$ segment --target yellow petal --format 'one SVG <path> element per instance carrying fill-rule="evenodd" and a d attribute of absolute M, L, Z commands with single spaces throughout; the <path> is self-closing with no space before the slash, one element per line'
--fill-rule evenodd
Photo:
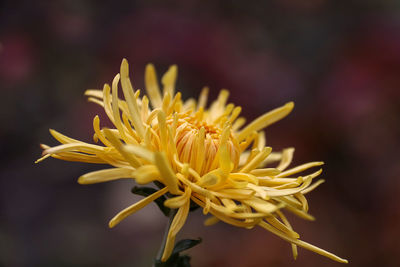
<path fill-rule="evenodd" d="M 317 181 L 311 185 L 307 188 L 305 189 L 300 193 L 305 194 L 306 194 L 310 192 L 320 185 L 321 184 L 325 182 L 325 180 L 321 179 Z"/>
<path fill-rule="evenodd" d="M 244 117 L 240 117 L 233 123 L 232 128 L 232 130 L 236 132 L 237 131 L 246 123 L 246 119 Z"/>
<path fill-rule="evenodd" d="M 164 203 L 164 206 L 174 209 L 179 208 L 185 204 L 189 199 L 191 193 L 191 189 L 190 188 L 186 188 L 185 193 L 182 195 L 175 197 L 167 199 Z"/>
<path fill-rule="evenodd" d="M 213 102 L 210 107 L 209 112 L 210 117 L 208 118 L 208 122 L 211 123 L 213 123 L 215 119 L 222 115 L 226 102 L 229 96 L 229 91 L 225 90 L 221 90 L 216 101 Z"/>
<path fill-rule="evenodd" d="M 132 205 L 118 213 L 109 223 L 109 227 L 112 228 L 114 227 L 124 219 L 128 216 L 132 214 L 141 209 L 150 203 L 164 194 L 168 192 L 168 189 L 169 188 L 165 187 L 160 190 L 141 200 Z"/>
<path fill-rule="evenodd" d="M 162 152 L 156 152 L 154 153 L 155 159 L 155 164 L 157 167 L 165 184 L 168 188 L 171 194 L 177 195 L 182 193 L 178 188 L 177 180 L 176 176 L 171 167 L 164 153 Z"/>
<path fill-rule="evenodd" d="M 201 127 L 196 137 L 196 157 L 191 157 L 195 159 L 195 167 L 194 169 L 201 174 L 204 163 L 205 147 L 205 128 L 203 127 Z"/>
<path fill-rule="evenodd" d="M 240 141 L 245 139 L 248 135 L 254 131 L 258 131 L 265 128 L 270 125 L 285 117 L 290 113 L 294 106 L 294 102 L 289 102 L 283 106 L 275 109 L 259 117 L 248 125 L 242 130 L 237 134 L 237 140 Z"/>
<path fill-rule="evenodd" d="M 51 129 L 49 129 L 50 134 L 58 141 L 63 144 L 74 143 L 83 143 L 83 142 L 66 136 L 60 133 L 55 130 Z"/>
<path fill-rule="evenodd" d="M 191 188 L 193 192 L 195 192 L 212 199 L 214 197 L 212 193 L 214 191 L 211 191 L 205 188 L 201 187 L 196 184 L 191 182 L 182 175 L 183 174 L 177 173 L 177 177 L 185 184 Z M 190 172 L 190 169 L 189 170 Z"/>
<path fill-rule="evenodd" d="M 278 211 L 276 212 L 281 219 L 284 224 L 290 229 L 293 230 L 292 226 L 291 225 L 287 219 L 281 211 Z M 297 245 L 296 245 L 292 243 L 291 242 L 292 252 L 293 256 L 296 261 L 298 254 Z"/>
<path fill-rule="evenodd" d="M 111 104 L 111 97 L 110 93 L 111 89 L 109 85 L 108 84 L 104 84 L 103 89 L 103 103 L 104 109 L 111 122 L 114 123 L 114 121 Z"/>
<path fill-rule="evenodd" d="M 254 176 L 250 174 L 246 173 L 230 173 L 229 176 L 229 178 L 236 180 L 241 180 L 250 182 L 256 185 L 258 185 L 258 179 Z"/>
<path fill-rule="evenodd" d="M 250 174 L 252 174 L 256 176 L 275 176 L 279 174 L 280 174 L 281 171 L 275 168 L 265 168 L 261 169 L 255 169 L 251 171 L 250 170 Z"/>
<path fill-rule="evenodd" d="M 93 120 L 93 128 L 95 132 L 96 137 L 100 139 L 103 144 L 107 146 L 112 146 L 112 145 L 104 136 L 100 129 L 100 120 L 97 114 Z"/>
<path fill-rule="evenodd" d="M 262 199 L 267 200 L 269 199 L 269 196 L 268 196 L 266 191 L 263 190 L 258 186 L 250 183 L 246 186 L 249 188 L 255 191 Z"/>
<path fill-rule="evenodd" d="M 112 84 L 112 110 L 114 119 L 114 123 L 119 132 L 120 132 L 121 136 L 125 142 L 125 144 L 129 142 L 125 132 L 125 130 L 121 121 L 121 119 L 119 111 L 119 107 L 118 102 L 119 104 L 118 93 L 118 84 L 120 79 L 120 75 L 118 73 L 114 78 Z"/>
<path fill-rule="evenodd" d="M 274 227 L 276 228 L 287 235 L 292 238 L 298 239 L 300 237 L 298 233 L 294 232 L 293 230 L 288 228 L 287 226 L 282 223 L 277 219 L 275 217 L 271 216 L 272 217 L 266 217 L 265 220 Z"/>
<path fill-rule="evenodd" d="M 285 171 L 276 176 L 277 177 L 285 177 L 290 176 L 297 173 L 301 172 L 305 170 L 316 166 L 320 166 L 324 164 L 323 162 L 311 162 L 309 163 L 303 164 L 293 168 Z"/>
<path fill-rule="evenodd" d="M 163 111 L 159 111 L 157 116 L 159 125 L 160 136 L 161 144 L 161 149 L 164 151 L 166 151 L 167 147 L 167 138 L 168 138 L 167 134 L 166 117 L 164 112 Z"/>
<path fill-rule="evenodd" d="M 152 182 L 156 180 L 160 180 L 160 174 L 156 166 L 152 165 L 145 165 L 138 168 L 134 171 L 132 173 L 132 177 L 134 177 L 137 183 L 140 184 L 146 184 Z"/>
<path fill-rule="evenodd" d="M 249 199 L 253 196 L 255 192 L 253 190 L 245 189 L 224 189 L 211 193 L 217 197 L 221 197 L 230 198 L 237 200 Z"/>
<path fill-rule="evenodd" d="M 162 108 L 161 108 L 166 114 L 169 109 L 170 104 L 172 96 L 171 95 L 169 92 L 166 92 L 164 95 L 163 101 L 162 104 Z"/>
<path fill-rule="evenodd" d="M 37 160 L 36 163 L 40 162 L 50 156 L 54 158 L 63 160 L 67 161 L 78 162 L 92 163 L 101 164 L 107 164 L 108 162 L 103 159 L 98 156 L 100 155 L 88 155 L 80 153 L 70 152 L 59 152 L 61 153 L 53 154 L 48 154 Z"/>
<path fill-rule="evenodd" d="M 179 104 L 179 103 L 183 102 L 181 100 L 181 94 L 182 93 L 178 92 L 173 99 L 168 109 L 166 114 L 169 115 L 175 110 L 176 110 Z"/>
<path fill-rule="evenodd" d="M 252 227 L 258 224 L 260 220 L 259 218 L 253 218 L 247 221 L 242 221 L 243 217 L 239 214 L 231 213 L 233 212 L 225 208 L 226 212 L 221 212 L 216 210 L 215 208 L 220 207 L 218 208 L 223 210 L 225 209 L 221 206 L 216 205 L 212 203 L 211 202 L 211 206 L 210 213 L 216 217 L 220 220 L 232 225 L 240 227 L 246 227 L 244 228 Z M 198 199 L 199 195 L 194 194 L 191 199 L 197 204 L 202 207 L 204 208 L 205 204 L 205 203 Z M 241 219 L 236 219 L 232 217 L 236 215 L 238 217 L 242 217 Z M 248 218 L 250 214 L 245 214 L 245 218 Z M 259 214 L 254 214 L 257 215 Z"/>
<path fill-rule="evenodd" d="M 133 169 L 125 168 L 111 168 L 113 169 L 108 169 L 96 171 L 85 174 L 80 177 L 79 176 L 78 183 L 81 184 L 91 184 L 105 182 L 111 181 L 124 178 L 132 178 L 132 173 Z"/>
<path fill-rule="evenodd" d="M 154 163 L 154 153 L 151 151 L 141 146 L 135 145 L 125 145 L 124 148 L 125 151 L 132 154 L 149 162 L 150 163 Z"/>
<path fill-rule="evenodd" d="M 231 127 L 229 126 L 225 126 L 220 139 L 220 144 L 218 152 L 219 158 L 218 156 L 219 162 L 219 166 L 224 176 L 221 177 L 223 178 L 221 181 L 222 183 L 231 170 L 231 161 L 230 154 L 228 150 L 227 142 L 231 131 Z"/>
<path fill-rule="evenodd" d="M 139 161 L 133 154 L 129 153 L 121 142 L 110 129 L 105 128 L 104 130 L 103 130 L 106 137 L 118 151 L 126 160 L 128 162 L 135 168 L 139 167 L 141 164 Z"/>
<path fill-rule="evenodd" d="M 269 197 L 274 197 L 292 195 L 302 191 L 310 185 L 312 180 L 312 177 L 308 176 L 303 178 L 304 180 L 303 184 L 300 186 L 295 188 L 281 189 L 277 189 L 265 187 L 262 187 L 266 190 Z"/>
<path fill-rule="evenodd" d="M 161 80 L 161 84 L 162 83 L 164 87 L 164 92 L 163 90 L 164 96 L 167 92 L 172 96 L 174 96 L 175 92 L 175 84 L 177 76 L 177 73 L 178 69 L 176 65 L 171 65 L 168 70 L 163 76 Z"/>
<path fill-rule="evenodd" d="M 343 263 L 348 263 L 348 261 L 337 256 L 329 252 L 319 248 L 306 242 L 296 239 L 290 237 L 279 231 L 270 225 L 264 222 L 260 222 L 260 226 L 269 231 L 273 233 L 283 239 L 289 242 L 297 245 L 304 248 L 331 259 L 338 262 Z"/>
<path fill-rule="evenodd" d="M 141 116 L 143 121 L 146 121 L 148 117 L 149 113 L 149 106 L 148 108 L 149 102 L 148 98 L 145 94 L 142 99 L 141 110 Z"/>
<path fill-rule="evenodd" d="M 298 208 L 289 204 L 285 201 L 282 202 L 286 204 L 285 209 L 301 218 L 306 219 L 304 220 L 314 221 L 315 219 L 315 217 L 310 214 L 309 214 L 305 211 L 300 208 Z"/>
<path fill-rule="evenodd" d="M 168 235 L 167 240 L 162 257 L 161 256 L 161 261 L 164 262 L 169 258 L 172 252 L 173 248 L 174 241 L 177 234 L 183 226 L 187 218 L 189 210 L 190 204 L 189 198 L 182 207 L 180 207 L 173 220 L 170 227 Z"/>
<path fill-rule="evenodd" d="M 190 198 L 190 191 L 188 195 L 187 193 L 187 200 L 184 205 L 179 208 L 177 213 L 171 225 L 171 226 L 170 230 L 172 235 L 175 235 L 180 231 L 184 224 L 187 218 L 190 206 L 190 201 L 189 196 Z M 186 190 L 190 190 L 190 187 L 189 189 Z"/>
<path fill-rule="evenodd" d="M 219 176 L 213 173 L 208 173 L 201 177 L 201 179 L 196 183 L 200 186 L 206 188 L 208 188 L 217 184 L 220 180 Z"/>
<path fill-rule="evenodd" d="M 36 164 L 39 163 L 44 160 L 48 158 L 49 157 L 51 157 L 51 154 L 47 154 L 43 156 L 35 161 Z"/>
<path fill-rule="evenodd" d="M 292 183 L 298 182 L 298 179 L 296 178 L 278 178 L 272 177 L 274 178 L 266 177 L 260 177 L 258 178 L 259 184 L 260 186 L 277 187 L 275 186 L 286 185 Z M 299 183 L 296 184 L 299 185 Z"/>
<path fill-rule="evenodd" d="M 90 102 L 97 104 L 102 107 L 104 108 L 104 104 L 102 100 L 97 99 L 97 98 L 90 97 L 87 99 L 89 103 Z"/>
<path fill-rule="evenodd" d="M 249 172 L 256 168 L 263 162 L 265 158 L 267 158 L 270 153 L 271 153 L 272 149 L 271 147 L 264 147 L 262 151 L 255 156 L 252 160 L 245 165 L 243 167 L 240 171 L 240 172 L 245 173 Z"/>
<path fill-rule="evenodd" d="M 204 109 L 206 107 L 208 95 L 209 89 L 208 87 L 204 87 L 201 92 L 198 100 L 198 104 L 197 109 L 203 108 Z"/>
<path fill-rule="evenodd" d="M 282 152 L 272 152 L 262 163 L 260 167 L 263 167 L 267 165 L 281 160 L 282 158 Z"/>
<path fill-rule="evenodd" d="M 253 198 L 248 200 L 243 200 L 243 204 L 244 203 L 252 207 L 256 210 L 262 213 L 268 214 L 272 213 L 281 208 L 282 208 L 282 205 L 276 205 L 264 200 L 257 198 Z"/>
<path fill-rule="evenodd" d="M 85 96 L 94 97 L 94 98 L 98 98 L 102 99 L 103 97 L 103 91 L 98 89 L 87 89 L 84 93 Z"/>
<path fill-rule="evenodd" d="M 234 108 L 231 115 L 228 120 L 228 123 L 232 124 L 232 122 L 233 124 L 241 112 L 242 108 L 239 106 L 238 106 Z"/>
<path fill-rule="evenodd" d="M 210 226 L 215 224 L 219 222 L 220 221 L 217 217 L 213 216 L 212 216 L 208 218 L 204 221 L 204 225 L 206 226 Z"/>
<path fill-rule="evenodd" d="M 121 66 L 120 75 L 121 73 L 121 83 L 126 102 L 132 119 L 132 123 L 139 136 L 142 138 L 144 137 L 144 127 L 143 122 L 140 115 L 137 103 L 137 99 L 134 95 L 134 91 L 129 78 L 129 68 L 128 63 L 126 59 L 123 59 Z"/>
<path fill-rule="evenodd" d="M 166 240 L 164 249 L 163 254 L 161 258 L 162 263 L 163 262 L 167 261 L 170 256 L 172 253 L 175 241 L 175 236 L 173 236 L 170 234 L 167 235 L 167 240 Z"/>
<path fill-rule="evenodd" d="M 161 107 L 162 101 L 159 86 L 157 81 L 157 77 L 155 69 L 153 65 L 154 64 L 149 64 L 146 66 L 145 75 L 145 82 L 146 90 L 152 104 L 153 108 L 156 108 Z"/>
<path fill-rule="evenodd" d="M 276 168 L 281 171 L 282 171 L 287 168 L 290 164 L 293 158 L 293 156 L 295 149 L 293 148 L 286 148 L 288 149 L 284 149 L 282 153 L 282 157 L 281 161 L 277 167 Z"/>
<path fill-rule="evenodd" d="M 70 144 L 65 144 L 49 148 L 42 152 L 45 154 L 43 155 L 48 154 L 57 154 L 57 153 L 74 151 L 92 154 L 100 153 L 104 151 L 105 148 L 100 146 L 88 144 L 86 143 L 68 143 Z"/>

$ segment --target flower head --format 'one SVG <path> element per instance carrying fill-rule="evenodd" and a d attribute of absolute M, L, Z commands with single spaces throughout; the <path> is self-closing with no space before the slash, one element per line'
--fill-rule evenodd
<path fill-rule="evenodd" d="M 294 257 L 297 258 L 297 246 L 305 248 L 340 262 L 347 261 L 319 248 L 300 240 L 298 233 L 294 231 L 284 214 L 287 211 L 307 220 L 315 219 L 308 213 L 308 203 L 305 195 L 324 181 L 313 181 L 320 174 L 321 170 L 300 176 L 296 175 L 310 168 L 322 165 L 322 162 L 312 162 L 288 169 L 293 157 L 294 149 L 290 148 L 275 153 L 266 144 L 263 129 L 288 115 L 295 105 L 291 102 L 264 114 L 245 126 L 245 119 L 240 117 L 241 107 L 226 103 L 230 92 L 222 90 L 217 99 L 207 108 L 208 87 L 203 89 L 197 101 L 193 99 L 183 101 L 179 92 L 175 94 L 175 84 L 177 76 L 177 66 L 171 66 L 161 79 L 163 89 L 161 93 L 153 65 L 146 66 L 145 81 L 147 95 L 140 96 L 140 90 L 134 90 L 129 78 L 128 62 L 124 59 L 121 65 L 120 73 L 116 75 L 111 85 L 105 84 L 103 90 L 86 90 L 87 99 L 103 107 L 115 129 L 101 128 L 98 115 L 93 119 L 94 141 L 102 144 L 90 144 L 76 140 L 50 129 L 50 134 L 62 144 L 54 147 L 42 145 L 44 155 L 39 161 L 50 156 L 61 160 L 108 164 L 113 168 L 86 173 L 77 180 L 81 184 L 90 184 L 126 178 L 134 179 L 137 184 L 146 184 L 156 182 L 163 185 L 158 191 L 121 211 L 110 221 L 109 226 L 113 227 L 127 217 L 163 195 L 169 196 L 164 205 L 177 211 L 170 228 L 162 258 L 164 262 L 171 254 L 176 236 L 184 224 L 188 215 L 191 201 L 195 203 L 203 209 L 203 213 L 212 215 L 205 222 L 206 226 L 221 221 L 240 227 L 249 228 L 260 226 L 291 243 Z M 125 99 L 120 99 L 118 95 L 120 85 Z"/>

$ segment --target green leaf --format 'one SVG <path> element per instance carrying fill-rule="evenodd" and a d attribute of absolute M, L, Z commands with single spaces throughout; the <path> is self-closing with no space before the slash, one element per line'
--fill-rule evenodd
<path fill-rule="evenodd" d="M 179 257 L 177 267 L 188 267 L 192 266 L 190 264 L 190 258 L 191 260 L 190 256 L 186 255 L 183 255 Z"/>
<path fill-rule="evenodd" d="M 196 209 L 200 208 L 200 206 L 191 200 L 190 203 L 190 210 L 189 208 L 190 213 L 192 211 L 198 210 Z"/>
<path fill-rule="evenodd" d="M 154 266 L 157 267 L 190 267 L 190 256 L 186 255 L 180 255 L 180 252 L 184 251 L 193 247 L 201 243 L 201 239 L 200 238 L 198 239 L 187 239 L 181 240 L 175 244 L 173 251 L 169 259 L 165 262 L 161 262 L 160 260 L 156 260 Z"/>
<path fill-rule="evenodd" d="M 148 196 L 158 191 L 158 190 L 155 189 L 150 187 L 140 187 L 136 186 L 132 188 L 131 192 L 134 194 L 135 194 L 147 197 Z M 158 206 L 165 216 L 169 216 L 170 210 L 170 208 L 164 206 L 164 204 L 163 204 L 166 199 L 166 197 L 164 196 L 162 196 L 153 201 L 156 203 L 157 207 Z"/>
<path fill-rule="evenodd" d="M 156 260 L 154 266 L 157 267 L 178 267 L 179 265 L 178 266 L 180 259 L 179 260 L 180 256 L 179 254 L 172 254 L 169 259 L 165 262 L 159 261 L 161 260 Z M 190 262 L 188 266 L 190 267 Z"/>
<path fill-rule="evenodd" d="M 185 239 L 181 240 L 175 244 L 172 254 L 179 253 L 183 251 L 191 248 L 201 243 L 202 241 L 202 239 L 200 238 L 198 239 Z"/>
<path fill-rule="evenodd" d="M 158 191 L 158 190 L 155 189 L 151 187 L 142 187 L 134 186 L 131 190 L 132 193 L 137 194 L 143 196 L 148 196 Z"/>
<path fill-rule="evenodd" d="M 186 255 L 181 255 L 178 253 L 174 254 L 172 254 L 169 259 L 165 262 L 161 262 L 160 260 L 156 260 L 154 266 L 157 267 L 190 267 L 190 256 Z"/>
<path fill-rule="evenodd" d="M 162 188 L 166 186 L 162 183 L 158 181 L 154 181 L 153 183 L 159 188 L 161 189 Z"/>

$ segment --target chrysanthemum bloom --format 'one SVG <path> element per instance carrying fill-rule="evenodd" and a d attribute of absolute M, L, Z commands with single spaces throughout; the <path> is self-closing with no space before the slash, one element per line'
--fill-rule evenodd
<path fill-rule="evenodd" d="M 297 175 L 310 168 L 322 165 L 322 162 L 312 162 L 288 169 L 293 157 L 294 149 L 290 148 L 275 153 L 266 144 L 263 129 L 288 115 L 294 107 L 292 101 L 259 117 L 245 126 L 245 119 L 240 117 L 241 107 L 227 103 L 229 92 L 223 89 L 217 99 L 207 108 L 208 89 L 204 87 L 197 101 L 193 99 L 183 101 L 179 92 L 175 94 L 175 84 L 177 76 L 177 66 L 171 66 L 161 79 L 163 89 L 161 93 L 153 65 L 149 64 L 145 72 L 145 82 L 147 95 L 140 96 L 140 90 L 134 90 L 129 78 L 128 62 L 124 59 L 121 65 L 120 73 L 115 76 L 111 86 L 105 84 L 103 90 L 87 90 L 86 94 L 89 100 L 103 107 L 115 129 L 101 128 L 98 115 L 93 119 L 94 140 L 98 145 L 81 142 L 50 129 L 50 134 L 62 144 L 54 147 L 42 145 L 44 155 L 39 161 L 50 156 L 61 160 L 108 164 L 113 168 L 87 173 L 78 179 L 79 184 L 90 184 L 126 178 L 134 179 L 137 184 L 147 184 L 157 181 L 165 186 L 153 194 L 119 212 L 108 224 L 112 228 L 127 217 L 163 195 L 169 197 L 163 205 L 177 211 L 170 227 L 161 260 L 166 261 L 171 254 L 177 234 L 185 223 L 192 201 L 203 208 L 203 213 L 212 215 L 205 221 L 205 225 L 211 225 L 219 221 L 223 221 L 232 225 L 249 229 L 260 226 L 292 244 L 293 256 L 297 258 L 297 245 L 342 263 L 347 263 L 347 260 L 300 240 L 298 233 L 294 231 L 283 212 L 291 212 L 306 220 L 315 220 L 308 212 L 308 204 L 305 195 L 317 187 L 323 180 L 313 182 L 322 170 L 301 176 Z M 118 97 L 119 83 L 122 88 L 124 99 Z"/>

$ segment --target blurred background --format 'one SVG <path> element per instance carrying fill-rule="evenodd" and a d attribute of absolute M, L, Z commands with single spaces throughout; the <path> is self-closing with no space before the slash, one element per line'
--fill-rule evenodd
<path fill-rule="evenodd" d="M 322 176 L 327 182 L 309 195 L 310 211 L 317 219 L 314 223 L 290 216 L 292 224 L 301 235 L 302 239 L 350 260 L 350 266 L 399 266 L 400 208 L 400 156 L 400 5 L 399 1 L 377 1 L 291 0 L 253 1 L 19 1 L 5 0 L 0 2 L 0 167 L 0 266 L 150 266 L 157 252 L 167 220 L 153 203 L 113 229 L 108 229 L 108 220 L 121 210 L 141 198 L 130 194 L 133 181 L 119 181 L 89 186 L 77 185 L 76 180 L 81 174 L 104 167 L 49 159 L 39 164 L 33 163 L 42 154 L 38 143 L 57 144 L 47 132 L 50 127 L 74 138 L 92 142 L 92 119 L 97 114 L 106 122 L 106 117 L 102 109 L 86 100 L 82 93 L 89 88 L 101 88 L 105 82 L 110 83 L 124 57 L 130 62 L 133 83 L 136 88 L 143 88 L 143 73 L 146 63 L 154 62 L 160 75 L 173 63 L 179 66 L 178 88 L 185 98 L 196 97 L 204 85 L 211 87 L 211 98 L 215 98 L 222 87 L 231 91 L 230 101 L 245 108 L 243 113 L 249 120 L 288 101 L 293 101 L 297 104 L 291 115 L 267 130 L 267 141 L 276 150 L 291 146 L 296 147 L 295 164 L 318 160 L 326 162 Z M 204 216 L 198 211 L 191 215 L 180 236 L 190 238 L 203 237 L 203 243 L 190 251 L 193 266 L 340 266 L 333 261 L 301 249 L 297 262 L 292 259 L 290 245 L 262 229 L 240 229 L 221 223 L 211 227 L 202 226 Z"/>

